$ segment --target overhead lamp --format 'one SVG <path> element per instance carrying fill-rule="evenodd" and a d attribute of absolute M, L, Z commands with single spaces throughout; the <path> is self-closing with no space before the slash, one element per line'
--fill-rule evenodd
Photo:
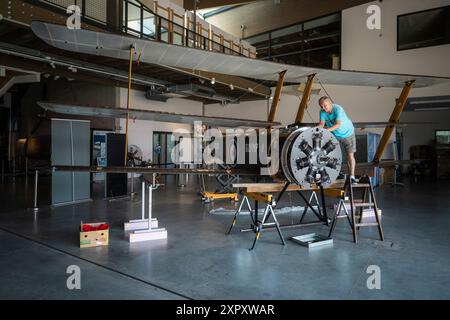
<path fill-rule="evenodd" d="M 450 102 L 450 99 L 438 99 L 434 100 L 425 100 L 419 101 L 411 100 L 410 99 L 409 104 L 413 105 L 424 104 L 428 104 L 445 103 Z"/>
<path fill-rule="evenodd" d="M 234 85 L 232 84 L 229 85 L 230 89 L 230 90 L 234 90 Z"/>
<path fill-rule="evenodd" d="M 214 85 L 216 83 L 216 79 L 213 77 L 211 80 L 211 84 Z"/>
<path fill-rule="evenodd" d="M 450 110 L 450 107 L 432 107 L 428 108 L 415 108 L 414 111 L 443 111 Z"/>

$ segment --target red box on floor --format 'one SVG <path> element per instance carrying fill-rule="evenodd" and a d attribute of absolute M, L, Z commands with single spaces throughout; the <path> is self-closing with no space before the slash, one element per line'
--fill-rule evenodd
<path fill-rule="evenodd" d="M 87 223 L 85 224 L 81 223 L 80 228 L 80 248 L 90 248 L 100 246 L 108 246 L 109 242 L 109 226 L 104 222 L 102 223 Z M 99 230 L 97 229 L 102 226 L 106 229 Z"/>

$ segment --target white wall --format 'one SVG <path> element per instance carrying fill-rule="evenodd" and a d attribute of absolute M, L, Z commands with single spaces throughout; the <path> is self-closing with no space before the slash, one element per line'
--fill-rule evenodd
<path fill-rule="evenodd" d="M 267 100 L 258 101 L 242 102 L 242 103 L 223 106 L 220 104 L 205 105 L 205 116 L 212 116 L 233 118 L 248 119 L 256 120 L 267 121 L 268 115 Z"/>
<path fill-rule="evenodd" d="M 450 0 L 434 0 L 430 1 L 414 0 L 385 0 L 381 2 L 376 1 L 342 11 L 342 69 L 355 70 L 450 77 L 450 45 L 445 45 L 401 51 L 397 51 L 397 15 L 414 12 L 441 6 L 450 5 Z M 400 92 L 400 89 L 393 89 L 359 88 L 355 87 L 354 90 L 329 90 L 339 96 L 338 103 L 342 103 L 354 121 L 387 121 Z M 406 129 L 405 136 L 409 140 L 404 145 L 405 149 L 412 144 L 416 144 L 413 140 L 420 137 L 420 141 L 431 141 L 434 136 L 434 128 L 427 128 L 416 127 Z M 372 4 L 380 5 L 382 12 L 382 30 L 369 30 L 366 25 L 367 17 L 366 8 Z M 427 88 L 413 88 L 410 97 L 425 97 L 450 95 L 450 85 L 440 85 Z M 400 121 L 421 121 L 420 117 L 415 120 L 416 116 L 409 116 L 403 114 Z M 403 156 L 409 157 L 408 151 Z M 440 116 L 429 115 L 435 118 Z M 406 136 L 412 134 L 411 138 Z"/>
<path fill-rule="evenodd" d="M 415 74 L 438 76 L 450 76 L 450 45 L 446 45 L 400 51 L 397 52 L 397 16 L 403 14 L 449 5 L 450 0 L 385 0 L 381 2 L 376 1 L 342 11 L 342 69 Z M 368 15 L 365 9 L 372 4 L 380 5 L 382 12 L 382 30 L 369 30 L 366 25 Z"/>

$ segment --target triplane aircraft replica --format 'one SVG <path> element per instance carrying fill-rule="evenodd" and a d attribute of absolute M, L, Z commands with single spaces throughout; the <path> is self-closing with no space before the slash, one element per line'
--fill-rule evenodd
<path fill-rule="evenodd" d="M 285 244 L 281 228 L 331 223 L 325 203 L 325 196 L 332 196 L 339 199 L 338 209 L 335 213 L 329 237 L 333 231 L 337 221 L 341 217 L 348 220 L 352 229 L 354 242 L 357 242 L 357 230 L 362 227 L 374 226 L 378 228 L 380 239 L 384 240 L 379 211 L 371 183 L 367 173 L 375 167 L 391 167 L 401 165 L 401 161 L 380 161 L 395 126 L 400 125 L 399 120 L 412 87 L 424 87 L 450 82 L 449 78 L 338 70 L 330 70 L 289 65 L 185 47 L 159 42 L 134 38 L 128 36 L 84 30 L 70 30 L 64 26 L 34 21 L 31 26 L 34 33 L 45 42 L 57 48 L 74 52 L 126 60 L 130 61 L 129 92 L 131 88 L 132 65 L 135 60 L 145 63 L 195 71 L 201 71 L 267 81 L 278 81 L 267 121 L 198 116 L 132 109 L 129 95 L 126 109 L 94 106 L 73 106 L 47 102 L 38 103 L 43 109 L 59 113 L 120 118 L 127 118 L 127 131 L 129 118 L 170 122 L 185 122 L 201 121 L 207 125 L 221 127 L 251 127 L 268 129 L 269 133 L 280 125 L 275 119 L 284 83 L 305 83 L 304 90 L 296 118 L 292 125 L 280 130 L 280 149 L 271 153 L 280 152 L 281 171 L 273 173 L 273 182 L 267 183 L 233 184 L 234 188 L 242 190 L 242 199 L 229 230 L 231 232 L 244 205 L 248 205 L 253 223 L 248 231 L 255 232 L 254 247 L 264 228 L 273 228 L 277 230 L 281 240 Z M 307 109 L 314 81 L 319 80 L 320 84 L 346 85 L 403 88 L 388 123 L 357 123 L 356 127 L 386 127 L 373 162 L 357 164 L 357 170 L 364 173 L 360 183 L 353 185 L 347 180 L 337 180 L 340 173 L 348 170 L 342 159 L 339 143 L 331 133 L 304 122 L 304 116 Z M 122 167 L 53 167 L 57 171 L 112 172 L 150 174 L 159 174 L 236 175 L 259 176 L 260 172 L 232 166 L 216 169 L 197 168 L 193 169 L 139 168 Z M 299 224 L 286 226 L 280 226 L 274 210 L 286 192 L 297 192 L 307 205 Z M 135 237 L 136 241 L 155 239 L 152 233 L 151 207 L 149 219 L 142 218 L 139 223 L 147 221 L 148 228 Z M 371 222 L 363 222 L 364 208 L 372 208 L 375 220 Z M 317 216 L 318 221 L 302 223 L 308 208 Z M 266 205 L 262 220 L 258 216 L 258 204 L 261 200 Z M 355 200 L 355 189 L 362 189 L 362 200 Z M 154 186 L 154 179 L 149 179 L 149 199 Z M 304 191 L 314 191 L 309 200 L 304 196 Z M 255 200 L 255 208 L 251 208 L 249 199 Z M 321 204 L 320 206 L 316 192 L 320 192 Z M 275 222 L 268 223 L 270 215 Z M 346 202 L 351 209 L 348 213 Z M 407 123 L 402 125 L 415 125 Z"/>

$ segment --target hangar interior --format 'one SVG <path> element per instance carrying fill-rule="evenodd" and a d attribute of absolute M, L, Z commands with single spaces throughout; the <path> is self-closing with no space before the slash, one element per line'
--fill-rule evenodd
<path fill-rule="evenodd" d="M 450 299 L 448 268 L 450 261 L 450 59 L 450 0 L 321 1 L 291 0 L 228 1 L 216 0 L 14 0 L 0 2 L 0 155 L 1 161 L 0 258 L 0 299 L 199 299 L 203 300 L 404 299 Z M 280 132 L 280 150 L 265 146 L 280 159 L 278 172 L 261 175 L 259 164 L 236 163 L 241 151 L 250 154 L 250 141 L 241 149 L 234 144 L 216 147 L 211 155 L 231 155 L 233 162 L 209 164 L 195 156 L 197 138 L 200 158 L 217 139 L 204 133 L 210 129 L 226 138 L 228 128 L 242 128 L 261 135 L 255 148 L 260 153 L 263 140 Z M 347 153 L 331 132 L 316 128 L 320 120 L 319 98 L 325 96 L 342 107 L 353 123 L 357 150 L 355 154 L 358 183 L 352 184 Z M 69 266 L 81 269 L 81 288 L 68 288 Z M 371 287 L 368 279 L 374 266 L 381 272 L 381 286 Z M 193 138 L 188 152 L 179 148 Z"/>

